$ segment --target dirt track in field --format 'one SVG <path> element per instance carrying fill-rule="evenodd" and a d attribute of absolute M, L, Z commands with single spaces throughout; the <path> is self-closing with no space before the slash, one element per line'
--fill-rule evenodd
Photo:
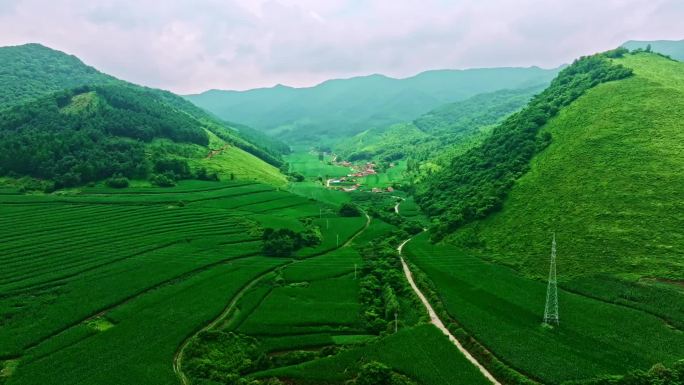
<path fill-rule="evenodd" d="M 412 272 L 402 256 L 403 247 L 413 238 L 409 238 L 396 248 L 399 253 L 405 276 L 413 290 L 419 298 L 427 310 L 430 318 L 431 323 L 444 333 L 465 357 L 469 361 L 478 368 L 481 373 L 494 385 L 501 385 L 488 370 L 473 357 L 462 345 L 445 326 L 441 319 L 439 318 L 427 299 L 419 289 L 414 281 Z"/>

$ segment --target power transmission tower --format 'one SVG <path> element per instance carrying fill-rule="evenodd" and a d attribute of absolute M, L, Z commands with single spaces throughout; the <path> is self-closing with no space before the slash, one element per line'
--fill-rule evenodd
<path fill-rule="evenodd" d="M 556 263 L 556 245 L 555 234 L 554 232 L 552 243 L 552 248 L 550 266 L 547 290 L 546 301 L 544 316 L 544 323 L 548 325 L 559 325 L 558 295 L 557 286 Z"/>

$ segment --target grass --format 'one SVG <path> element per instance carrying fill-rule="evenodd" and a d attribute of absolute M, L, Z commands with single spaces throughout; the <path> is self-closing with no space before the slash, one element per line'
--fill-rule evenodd
<path fill-rule="evenodd" d="M 561 289 L 559 295 L 561 325 L 551 330 L 541 326 L 546 290 L 546 282 L 527 278 L 506 267 L 490 263 L 448 245 L 431 245 L 425 233 L 407 244 L 404 250 L 409 259 L 430 277 L 449 314 L 467 331 L 502 360 L 521 372 L 547 383 L 558 384 L 564 381 L 584 379 L 607 374 L 623 374 L 632 369 L 647 369 L 657 362 L 670 364 L 684 356 L 684 333 L 674 329 L 661 319 L 648 313 L 575 294 Z"/>
<path fill-rule="evenodd" d="M 286 177 L 275 167 L 267 163 L 253 155 L 235 146 L 229 145 L 226 148 L 210 158 L 207 157 L 206 148 L 200 147 L 201 151 L 194 157 L 190 159 L 192 168 L 203 167 L 212 172 L 216 172 L 222 180 L 230 179 L 231 175 L 238 180 L 252 180 L 277 186 L 282 186 L 286 185 Z M 210 138 L 209 148 L 214 149 L 219 149 L 225 147 L 226 143 L 215 135 L 207 131 Z"/>
<path fill-rule="evenodd" d="M 580 98 L 549 122 L 543 129 L 553 137 L 551 145 L 533 160 L 530 171 L 516 183 L 505 203 L 502 211 L 457 233 L 453 241 L 461 246 L 483 250 L 483 255 L 507 264 L 531 276 L 542 277 L 546 274 L 551 232 L 555 231 L 559 246 L 559 266 L 562 281 L 577 276 L 610 274 L 634 281 L 641 278 L 665 278 L 676 281 L 684 279 L 684 234 L 680 231 L 684 218 L 681 203 L 684 199 L 684 133 L 681 129 L 681 122 L 684 118 L 684 63 L 672 61 L 652 54 L 627 55 L 616 61 L 634 70 L 635 77 L 599 85 Z"/>
<path fill-rule="evenodd" d="M 430 324 L 402 330 L 396 334 L 370 343 L 364 346 L 345 351 L 334 356 L 294 366 L 275 369 L 256 374 L 255 377 L 267 377 L 274 376 L 291 379 L 294 383 L 339 384 L 354 377 L 363 363 L 373 360 L 381 362 L 417 381 L 421 384 L 436 384 L 449 385 L 456 384 L 483 385 L 489 383 L 436 328 Z"/>

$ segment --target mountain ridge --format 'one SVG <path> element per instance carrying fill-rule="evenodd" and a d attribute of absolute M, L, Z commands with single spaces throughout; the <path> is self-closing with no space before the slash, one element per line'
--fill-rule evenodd
<path fill-rule="evenodd" d="M 369 128 L 385 126 L 410 120 L 443 104 L 460 100 L 482 93 L 505 89 L 525 88 L 550 82 L 559 69 L 548 70 L 537 67 L 503 67 L 495 68 L 460 70 L 433 70 L 403 79 L 390 78 L 383 75 L 328 80 L 313 87 L 302 88 L 282 87 L 262 88 L 244 91 L 228 91 L 212 90 L 204 93 L 184 96 L 190 101 L 222 118 L 229 116 L 233 119 L 295 144 L 301 142 L 325 142 L 347 135 L 353 135 Z"/>

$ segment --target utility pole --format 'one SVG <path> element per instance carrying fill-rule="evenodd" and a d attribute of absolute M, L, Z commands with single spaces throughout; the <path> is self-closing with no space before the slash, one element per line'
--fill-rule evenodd
<path fill-rule="evenodd" d="M 557 286 L 556 261 L 556 247 L 555 232 L 553 235 L 551 256 L 546 298 L 546 302 L 544 316 L 544 324 L 549 325 L 559 325 L 558 295 Z"/>

